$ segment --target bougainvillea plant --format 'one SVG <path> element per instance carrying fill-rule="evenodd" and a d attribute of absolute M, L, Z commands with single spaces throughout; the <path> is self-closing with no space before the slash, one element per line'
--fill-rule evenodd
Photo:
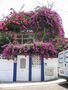
<path fill-rule="evenodd" d="M 32 29 L 36 31 L 38 32 L 36 33 L 41 32 L 42 32 L 43 36 L 42 37 L 43 39 L 48 41 L 53 39 L 57 36 L 64 37 L 64 33 L 62 24 L 60 16 L 54 11 L 53 11 L 50 9 L 43 7 L 35 11 L 33 16 L 32 17 Z M 47 37 L 48 37 L 48 38 L 47 39 Z"/>
<path fill-rule="evenodd" d="M 60 16 L 54 11 L 51 10 L 51 9 L 44 7 L 41 8 L 33 12 L 28 12 L 30 13 L 25 12 L 27 13 L 23 12 L 18 12 L 18 13 L 13 10 L 15 9 L 11 9 L 14 11 L 12 12 L 11 12 L 9 16 L 7 16 L 2 24 L 3 28 L 1 27 L 3 30 L 16 31 L 16 32 L 19 31 L 24 30 L 28 30 L 32 29 L 33 31 L 38 33 L 39 32 L 45 32 L 40 34 L 43 34 L 43 39 L 46 39 L 47 37 L 51 39 L 51 38 L 55 38 L 56 35 L 60 36 L 64 36 L 64 33 L 62 24 Z"/>
<path fill-rule="evenodd" d="M 39 44 L 37 45 L 33 43 L 33 45 L 29 47 L 25 46 L 17 45 L 16 46 L 12 44 L 8 44 L 8 45 L 4 47 L 3 54 L 4 56 L 8 58 L 8 57 L 12 57 L 16 56 L 15 57 L 19 54 L 25 54 L 23 55 L 32 54 L 37 54 L 47 57 L 55 57 L 57 56 L 57 52 L 62 51 L 62 48 L 63 50 L 65 46 L 66 48 L 68 47 L 63 44 L 67 43 L 63 40 L 64 36 L 64 32 L 61 19 L 59 15 L 54 11 L 51 10 L 51 9 L 44 7 L 41 8 L 35 11 L 29 12 L 18 12 L 18 13 L 11 8 L 12 11 L 9 16 L 6 17 L 4 21 L 0 24 L 0 31 L 7 32 L 7 30 L 9 34 L 7 35 L 9 35 L 13 38 L 16 33 L 21 32 L 26 32 L 27 34 L 28 30 L 30 33 L 30 30 L 33 31 L 35 36 L 34 35 L 35 39 L 36 39 L 40 41 L 41 41 L 45 42 L 40 45 Z"/>
<path fill-rule="evenodd" d="M 35 43 L 29 47 L 27 46 L 19 45 L 7 44 L 3 46 L 4 50 L 3 53 L 3 57 L 10 59 L 11 58 L 17 57 L 17 55 L 21 54 L 26 56 L 27 55 L 38 55 L 48 58 L 52 58 L 57 57 L 57 50 L 53 47 L 55 46 L 50 43 L 45 43 L 37 44 Z"/>
<path fill-rule="evenodd" d="M 32 28 L 30 26 L 31 22 L 31 18 L 28 14 L 27 16 L 27 13 L 22 12 L 21 14 L 21 12 L 17 13 L 18 12 L 12 12 L 10 16 L 11 17 L 7 17 L 4 22 L 6 25 L 5 26 L 5 30 L 7 27 L 7 30 L 12 31 L 20 32 L 20 30 L 24 30 Z"/>

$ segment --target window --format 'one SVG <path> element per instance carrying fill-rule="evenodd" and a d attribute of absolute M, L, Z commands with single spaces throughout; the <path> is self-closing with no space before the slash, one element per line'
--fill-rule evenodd
<path fill-rule="evenodd" d="M 22 58 L 20 60 L 20 66 L 21 70 L 22 68 L 26 68 L 26 59 Z"/>
<path fill-rule="evenodd" d="M 62 53 L 60 53 L 58 57 L 59 61 L 59 63 L 63 63 L 64 61 L 64 54 Z"/>
<path fill-rule="evenodd" d="M 21 33 L 17 34 L 17 38 L 16 39 L 19 44 L 32 44 L 34 41 L 34 35 L 30 33 L 26 33 L 28 32 L 24 33 L 25 34 Z"/>
<path fill-rule="evenodd" d="M 65 62 L 68 62 L 68 51 L 66 51 L 64 55 L 65 57 L 64 56 L 65 60 L 64 58 Z"/>
<path fill-rule="evenodd" d="M 33 56 L 32 59 L 32 66 L 35 67 L 39 65 L 41 65 L 41 61 L 39 56 Z"/>

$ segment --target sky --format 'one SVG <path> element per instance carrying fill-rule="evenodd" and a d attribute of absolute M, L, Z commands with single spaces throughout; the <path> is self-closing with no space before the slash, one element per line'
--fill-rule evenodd
<path fill-rule="evenodd" d="M 22 11 L 25 10 L 23 11 L 27 11 L 36 10 L 34 9 L 38 6 L 42 6 L 40 7 L 44 6 L 51 7 L 49 6 L 53 4 L 52 10 L 54 10 L 59 14 L 62 19 L 62 22 L 65 34 L 65 37 L 68 38 L 68 0 L 0 0 L 0 19 L 1 21 L 3 17 L 9 15 L 10 11 L 10 8 L 14 8 L 14 11 L 15 9 L 18 13 L 19 11 L 24 4 L 24 8 L 23 6 Z"/>

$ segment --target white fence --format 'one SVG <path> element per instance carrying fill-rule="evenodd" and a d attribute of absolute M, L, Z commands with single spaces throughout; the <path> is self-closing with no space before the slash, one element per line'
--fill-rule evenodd
<path fill-rule="evenodd" d="M 56 58 L 48 58 L 48 60 L 46 59 L 44 59 L 44 79 L 45 81 L 55 79 L 59 78 L 58 77 L 58 59 Z"/>
<path fill-rule="evenodd" d="M 5 59 L 4 61 L 4 59 L 0 59 L 0 82 L 4 82 L 2 81 L 7 82 L 12 82 L 13 80 L 13 60 L 9 60 Z"/>
<path fill-rule="evenodd" d="M 43 64 L 43 65 L 42 67 L 41 61 L 39 56 L 32 56 L 31 60 L 31 64 L 30 62 L 29 56 L 26 56 L 26 57 L 23 55 L 18 55 L 16 65 L 13 60 L 1 59 L 0 60 L 0 82 L 4 81 L 8 82 L 17 81 L 39 81 L 43 80 L 41 79 L 43 76 L 44 81 L 50 80 L 58 78 L 58 59 L 56 58 L 49 58 L 48 60 L 44 58 L 43 61 L 44 59 Z M 43 66 L 45 68 L 42 69 Z M 30 66 L 31 65 L 31 68 Z M 43 73 L 42 71 L 43 70 Z"/>

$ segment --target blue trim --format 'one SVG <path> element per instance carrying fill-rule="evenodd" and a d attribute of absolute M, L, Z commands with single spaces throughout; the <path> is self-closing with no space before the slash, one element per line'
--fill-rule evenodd
<path fill-rule="evenodd" d="M 41 57 L 41 81 L 44 81 L 44 59 L 45 58 Z"/>
<path fill-rule="evenodd" d="M 32 58 L 33 57 L 29 56 L 29 81 L 31 81 L 32 77 Z"/>
<path fill-rule="evenodd" d="M 17 63 L 14 63 L 13 74 L 13 82 L 17 81 L 16 80 L 16 76 L 17 70 Z"/>

